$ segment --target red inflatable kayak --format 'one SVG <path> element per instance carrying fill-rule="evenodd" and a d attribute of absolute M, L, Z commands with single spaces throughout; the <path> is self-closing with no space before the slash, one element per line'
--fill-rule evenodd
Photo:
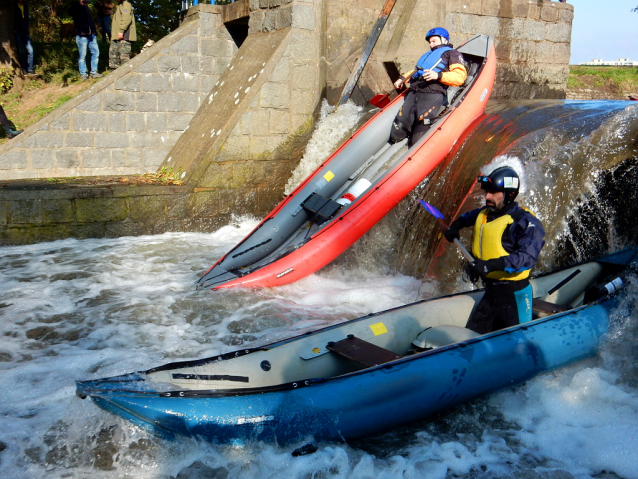
<path fill-rule="evenodd" d="M 198 288 L 259 287 L 278 286 L 296 281 L 320 269 L 338 256 L 362 236 L 423 180 L 445 157 L 468 126 L 482 114 L 491 92 L 495 77 L 496 59 L 492 36 L 477 35 L 458 48 L 468 65 L 468 78 L 462 87 L 448 88 L 447 103 L 427 133 L 412 148 L 406 149 L 404 142 L 390 146 L 388 141 L 392 122 L 403 102 L 403 95 L 399 96 L 376 114 L 271 212 L 250 234 L 209 269 L 197 282 Z"/>

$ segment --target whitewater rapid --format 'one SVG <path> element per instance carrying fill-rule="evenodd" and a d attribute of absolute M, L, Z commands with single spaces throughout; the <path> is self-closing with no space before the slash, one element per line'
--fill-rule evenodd
<path fill-rule="evenodd" d="M 295 458 L 290 455 L 294 448 L 258 443 L 243 447 L 217 446 L 182 437 L 172 442 L 159 439 L 75 396 L 74 381 L 123 374 L 179 359 L 195 359 L 294 335 L 307 330 L 414 301 L 421 282 L 415 278 L 343 265 L 326 269 L 292 285 L 262 290 L 195 291 L 194 284 L 210 256 L 220 255 L 242 238 L 257 224 L 255 219 L 240 218 L 212 234 L 169 233 L 161 235 L 113 239 L 75 240 L 0 248 L 0 376 L 3 386 L 0 398 L 0 476 L 9 478 L 218 477 L 364 478 L 510 477 L 522 471 L 539 473 L 541 477 L 594 477 L 605 469 L 625 478 L 638 477 L 638 394 L 636 376 L 630 380 L 623 367 L 634 352 L 635 316 L 619 322 L 599 357 L 540 377 L 522 386 L 475 401 L 412 426 L 351 444 L 318 444 L 318 453 Z M 635 299 L 635 288 L 630 285 L 623 308 Z"/>

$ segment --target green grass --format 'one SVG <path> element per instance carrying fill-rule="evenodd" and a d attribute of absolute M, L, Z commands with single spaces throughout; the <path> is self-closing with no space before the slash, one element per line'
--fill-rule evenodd
<path fill-rule="evenodd" d="M 60 42 L 40 43 L 34 42 L 34 62 L 36 77 L 27 80 L 22 91 L 18 93 L 11 91 L 0 95 L 0 102 L 13 125 L 17 129 L 23 129 L 34 123 L 74 97 L 87 87 L 97 81 L 90 79 L 85 82 L 81 81 L 78 69 L 78 50 L 75 40 L 68 40 Z M 109 44 L 98 40 L 99 56 L 98 71 L 107 74 Z M 38 94 L 42 98 L 39 105 L 28 108 L 23 103 L 25 98 L 31 97 Z M 142 49 L 143 42 L 132 42 L 132 53 L 137 54 Z M 4 130 L 0 127 L 0 145 L 7 141 Z M 50 87 L 68 87 L 74 85 L 66 92 L 60 92 L 60 88 Z M 89 57 L 87 53 L 87 67 L 89 67 Z M 47 93 L 50 89 L 53 93 Z"/>
<path fill-rule="evenodd" d="M 600 89 L 615 93 L 632 92 L 638 92 L 638 68 L 628 67 L 607 67 L 603 66 L 599 67 L 587 66 L 570 66 L 570 74 L 567 86 L 574 89 L 583 88 L 593 88 Z"/>
<path fill-rule="evenodd" d="M 48 114 L 63 104 L 67 101 L 73 98 L 73 96 L 67 95 L 62 96 L 54 99 L 48 104 L 37 107 L 34 113 L 35 117 L 37 118 L 36 121 Z"/>
<path fill-rule="evenodd" d="M 52 43 L 34 43 L 34 58 L 36 74 L 47 83 L 53 83 L 66 85 L 70 81 L 76 81 L 80 79 L 78 68 L 78 49 L 75 40 L 65 40 L 67 41 Z M 98 39 L 99 58 L 98 65 L 98 71 L 102 72 L 106 70 L 108 66 L 109 50 L 109 43 L 103 43 Z M 141 50 L 144 42 L 132 42 L 132 54 L 135 55 Z M 89 68 L 90 53 L 87 51 L 87 68 Z"/>

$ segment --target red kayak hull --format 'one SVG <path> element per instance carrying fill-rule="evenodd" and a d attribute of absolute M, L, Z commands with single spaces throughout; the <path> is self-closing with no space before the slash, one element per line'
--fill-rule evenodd
<path fill-rule="evenodd" d="M 269 287 L 285 285 L 301 279 L 315 272 L 335 259 L 369 230 L 407 195 L 445 158 L 461 135 L 483 112 L 494 83 L 496 66 L 495 48 L 491 46 L 486 62 L 478 78 L 462 102 L 439 123 L 438 130 L 419 146 L 382 181 L 363 195 L 335 221 L 328 225 L 313 236 L 310 241 L 286 256 L 254 272 L 212 288 L 217 289 L 236 287 Z M 314 180 L 321 170 L 326 165 L 371 122 L 375 120 L 378 113 L 346 142 L 290 195 L 271 212 L 261 223 L 271 218 L 308 182 Z M 400 96 L 387 106 L 401 100 Z"/>

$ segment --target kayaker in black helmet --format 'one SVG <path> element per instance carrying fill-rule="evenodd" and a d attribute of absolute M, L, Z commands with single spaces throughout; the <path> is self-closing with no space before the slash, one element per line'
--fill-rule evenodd
<path fill-rule="evenodd" d="M 485 294 L 470 316 L 466 327 L 478 333 L 483 334 L 532 320 L 532 288 L 528 278 L 532 267 L 534 267 L 544 243 L 545 232 L 541 222 L 529 211 L 521 207 L 514 201 L 520 190 L 520 177 L 513 168 L 505 166 L 493 170 L 488 174 L 479 176 L 478 181 L 485 194 L 486 206 L 467 212 L 454 221 L 444 233 L 446 239 L 450 242 L 459 237 L 460 229 L 474 225 L 472 251 L 475 261 L 466 265 L 466 270 L 474 283 L 481 277 L 485 285 Z"/>
<path fill-rule="evenodd" d="M 428 31 L 425 38 L 430 47 L 430 51 L 424 54 L 417 63 L 415 69 L 401 76 L 394 84 L 395 88 L 400 89 L 405 83 L 409 83 L 409 90 L 405 97 L 404 102 L 392 125 L 389 143 L 395 143 L 409 137 L 409 146 L 415 143 L 429 128 L 431 122 L 435 117 L 443 104 L 448 86 L 461 86 L 467 77 L 467 73 L 462 55 L 449 43 L 449 33 L 443 28 L 437 27 Z"/>

